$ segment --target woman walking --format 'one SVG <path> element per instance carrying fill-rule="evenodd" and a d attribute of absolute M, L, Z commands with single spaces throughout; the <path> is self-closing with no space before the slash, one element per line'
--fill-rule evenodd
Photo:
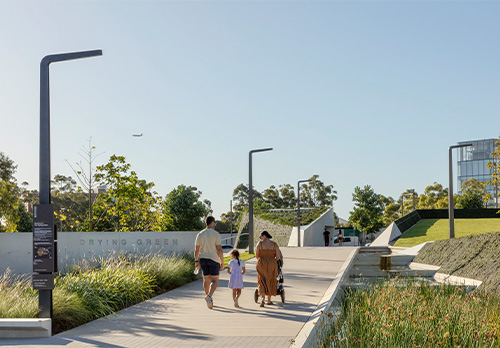
<path fill-rule="evenodd" d="M 260 240 L 256 248 L 257 269 L 258 277 L 258 292 L 260 297 L 262 298 L 260 306 L 264 308 L 266 295 L 268 297 L 267 304 L 272 306 L 271 296 L 277 296 L 277 262 L 280 258 L 281 254 L 278 246 L 275 242 L 271 241 L 272 236 L 267 231 L 263 231 L 260 235 Z"/>

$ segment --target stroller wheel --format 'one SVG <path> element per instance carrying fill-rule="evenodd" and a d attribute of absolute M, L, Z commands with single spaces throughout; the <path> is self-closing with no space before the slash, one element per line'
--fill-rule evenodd
<path fill-rule="evenodd" d="M 259 296 L 258 289 L 255 289 L 254 296 L 255 303 L 258 303 L 259 301 Z"/>
<path fill-rule="evenodd" d="M 282 303 L 285 303 L 285 289 L 283 288 L 281 288 L 280 294 Z"/>

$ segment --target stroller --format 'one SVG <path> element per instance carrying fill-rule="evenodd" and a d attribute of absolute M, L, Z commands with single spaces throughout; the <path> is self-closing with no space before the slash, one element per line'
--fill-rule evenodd
<path fill-rule="evenodd" d="M 284 277 L 282 272 L 283 262 L 283 255 L 282 252 L 279 260 L 277 260 L 277 293 L 281 298 L 282 303 L 285 303 L 285 290 L 283 286 L 284 281 Z M 257 304 L 259 301 L 259 294 L 258 289 L 255 289 L 254 295 L 254 299 Z"/>

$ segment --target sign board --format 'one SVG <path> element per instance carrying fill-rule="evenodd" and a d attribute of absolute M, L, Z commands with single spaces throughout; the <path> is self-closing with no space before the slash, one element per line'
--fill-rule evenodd
<path fill-rule="evenodd" d="M 33 272 L 44 273 L 48 273 L 55 272 L 55 255 L 56 251 L 54 245 L 54 208 L 52 204 L 39 204 L 34 206 L 33 212 L 34 216 L 33 221 L 34 225 L 33 232 Z"/>
<path fill-rule="evenodd" d="M 54 275 L 52 274 L 33 274 L 32 279 L 32 285 L 34 290 L 53 290 L 54 288 Z"/>

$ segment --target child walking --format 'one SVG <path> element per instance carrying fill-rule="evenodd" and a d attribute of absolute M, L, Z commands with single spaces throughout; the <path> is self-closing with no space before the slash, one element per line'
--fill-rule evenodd
<path fill-rule="evenodd" d="M 233 289 L 232 294 L 235 308 L 239 308 L 238 300 L 241 294 L 241 289 L 245 288 L 244 287 L 242 275 L 245 273 L 245 265 L 244 261 L 240 260 L 239 257 L 240 255 L 238 249 L 233 249 L 230 254 L 232 259 L 228 265 L 228 272 L 230 276 L 228 287 Z"/>

